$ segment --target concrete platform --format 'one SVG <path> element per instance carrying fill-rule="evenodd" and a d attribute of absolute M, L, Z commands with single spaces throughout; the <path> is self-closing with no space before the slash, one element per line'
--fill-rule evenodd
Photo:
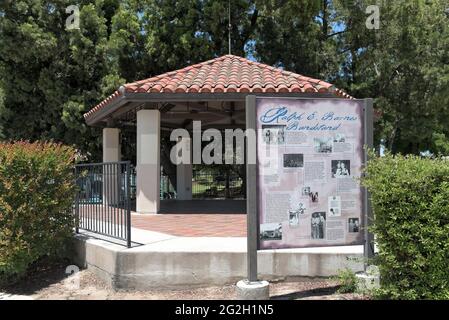
<path fill-rule="evenodd" d="M 118 289 L 134 289 L 141 290 L 157 288 L 172 288 L 230 284 L 246 278 L 246 237 L 180 237 L 157 232 L 148 231 L 132 228 L 134 246 L 128 249 L 122 245 L 105 240 L 92 238 L 88 233 L 77 235 L 75 239 L 76 245 L 77 263 L 90 269 L 103 279 L 112 287 Z M 331 276 L 337 274 L 340 269 L 349 268 L 355 272 L 363 271 L 363 246 L 343 246 L 299 249 L 265 250 L 258 252 L 258 265 L 260 279 L 265 280 L 284 279 L 289 277 L 304 276 Z"/>

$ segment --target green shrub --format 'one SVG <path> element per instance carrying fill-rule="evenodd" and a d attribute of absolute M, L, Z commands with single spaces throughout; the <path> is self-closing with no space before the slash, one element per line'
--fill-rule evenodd
<path fill-rule="evenodd" d="M 374 216 L 374 221 L 371 229 L 375 236 L 379 251 L 378 262 L 381 278 L 381 288 L 378 292 L 380 297 L 398 299 L 449 299 L 449 161 L 442 159 L 431 159 L 414 156 L 388 155 L 376 158 L 373 154 L 366 169 L 366 177 L 361 181 L 370 190 Z"/>
<path fill-rule="evenodd" d="M 75 150 L 69 147 L 53 143 L 36 143 L 19 142 L 15 143 L 0 143 L 0 281 L 4 282 L 24 275 L 31 264 L 44 257 L 55 257 L 63 255 L 68 248 L 70 237 L 73 231 L 74 221 L 71 208 L 75 192 L 73 169 Z"/>
<path fill-rule="evenodd" d="M 339 293 L 352 293 L 356 292 L 357 288 L 357 278 L 354 272 L 348 268 L 340 270 L 339 270 L 338 274 L 334 279 L 338 282 L 339 286 L 338 290 L 336 291 Z"/>

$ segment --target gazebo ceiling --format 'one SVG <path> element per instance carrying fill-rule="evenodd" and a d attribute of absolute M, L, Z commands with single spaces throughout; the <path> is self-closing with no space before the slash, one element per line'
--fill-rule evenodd
<path fill-rule="evenodd" d="M 217 99 L 232 100 L 236 97 L 243 97 L 248 94 L 272 95 L 283 94 L 305 94 L 330 95 L 335 97 L 352 99 L 352 97 L 329 83 L 270 66 L 233 55 L 226 55 L 217 58 L 143 80 L 125 84 L 107 98 L 84 115 L 86 122 L 92 124 L 132 102 L 140 101 L 140 105 L 146 101 L 155 101 L 157 95 L 161 103 L 165 96 L 166 102 L 180 100 L 187 96 L 199 100 L 212 95 Z"/>

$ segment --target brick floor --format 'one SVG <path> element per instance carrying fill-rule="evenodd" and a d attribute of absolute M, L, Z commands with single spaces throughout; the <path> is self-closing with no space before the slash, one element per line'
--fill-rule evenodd
<path fill-rule="evenodd" d="M 193 200 L 187 201 L 165 200 L 161 202 L 161 214 L 156 215 L 132 214 L 132 223 L 133 227 L 147 230 L 160 232 L 177 236 L 194 237 L 242 237 L 246 236 L 246 213 L 245 215 L 246 204 L 246 200 Z"/>
<path fill-rule="evenodd" d="M 147 215 L 140 215 L 132 214 L 132 226 L 136 228 L 147 230 L 160 232 L 177 236 L 194 237 L 246 237 L 246 214 L 169 214 Z"/>

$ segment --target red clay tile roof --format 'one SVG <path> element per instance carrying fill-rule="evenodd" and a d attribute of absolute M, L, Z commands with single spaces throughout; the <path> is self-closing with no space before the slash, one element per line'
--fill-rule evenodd
<path fill-rule="evenodd" d="M 103 108 L 118 97 L 128 93 L 232 93 L 236 92 L 244 93 L 332 93 L 343 98 L 352 99 L 352 97 L 341 90 L 326 82 L 279 69 L 274 67 L 233 55 L 226 55 L 217 58 L 143 80 L 125 84 L 122 89 L 115 92 L 83 116 L 87 118 Z"/>

